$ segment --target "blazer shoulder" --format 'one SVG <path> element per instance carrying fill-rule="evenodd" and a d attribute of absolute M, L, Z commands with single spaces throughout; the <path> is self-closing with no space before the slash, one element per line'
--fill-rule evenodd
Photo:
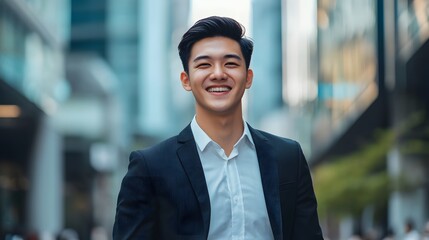
<path fill-rule="evenodd" d="M 292 165 L 299 164 L 301 160 L 305 159 L 301 146 L 298 142 L 292 139 L 283 137 L 269 133 L 259 130 L 255 130 L 258 132 L 254 135 L 258 140 L 256 141 L 260 143 L 259 147 L 266 147 L 270 150 L 271 154 L 275 157 L 280 165 L 285 164 L 294 164 Z M 266 144 L 262 142 L 268 143 Z"/>
<path fill-rule="evenodd" d="M 278 144 L 282 146 L 282 147 L 293 148 L 300 148 L 300 144 L 296 141 L 292 139 L 276 135 L 260 130 L 255 130 L 269 141 L 277 145 Z"/>

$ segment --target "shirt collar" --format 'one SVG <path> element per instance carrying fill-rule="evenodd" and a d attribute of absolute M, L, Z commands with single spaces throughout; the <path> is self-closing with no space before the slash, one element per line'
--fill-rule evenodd
<path fill-rule="evenodd" d="M 246 122 L 243 119 L 244 126 L 244 130 L 243 137 L 246 137 L 248 139 L 249 145 L 252 149 L 253 148 L 255 147 L 252 136 L 250 132 L 249 128 Z"/>
<path fill-rule="evenodd" d="M 204 150 L 210 142 L 214 142 L 204 131 L 198 124 L 196 120 L 196 119 L 195 115 L 191 123 L 191 127 L 194 137 L 196 143 L 200 151 L 205 151 Z M 247 124 L 243 119 L 244 127 L 243 135 L 240 138 L 235 145 L 237 145 L 243 138 L 247 138 L 249 145 L 253 150 L 254 148 L 254 142 Z"/>
<path fill-rule="evenodd" d="M 195 115 L 191 123 L 191 127 L 194 137 L 196 143 L 200 151 L 205 151 L 204 150 L 206 147 L 212 140 L 201 128 L 196 121 Z"/>

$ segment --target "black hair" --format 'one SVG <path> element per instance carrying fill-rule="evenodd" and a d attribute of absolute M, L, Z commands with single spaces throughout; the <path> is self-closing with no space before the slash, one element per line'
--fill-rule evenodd
<path fill-rule="evenodd" d="M 240 23 L 233 19 L 228 17 L 211 16 L 200 20 L 195 23 L 183 36 L 178 46 L 179 54 L 184 70 L 184 71 L 188 73 L 189 68 L 188 64 L 192 47 L 196 42 L 205 38 L 212 37 L 220 36 L 229 38 L 234 40 L 238 42 L 240 46 L 245 62 L 247 68 L 249 68 L 251 57 L 253 50 L 253 41 L 245 37 L 245 28 Z"/>

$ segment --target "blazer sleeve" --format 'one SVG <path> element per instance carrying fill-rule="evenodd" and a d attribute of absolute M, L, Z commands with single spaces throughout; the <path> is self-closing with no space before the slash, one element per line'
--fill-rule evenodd
<path fill-rule="evenodd" d="M 295 219 L 294 224 L 293 239 L 300 240 L 316 240 L 323 239 L 322 232 L 319 223 L 317 211 L 317 203 L 313 188 L 312 181 L 308 165 L 304 155 L 301 148 L 298 143 L 299 158 L 298 177 L 298 182 L 296 200 Z"/>
<path fill-rule="evenodd" d="M 130 153 L 128 171 L 123 179 L 118 197 L 114 227 L 113 228 L 113 240 L 138 239 L 154 239 L 154 233 L 156 209 L 156 204 L 154 196 L 154 191 L 146 162 L 144 158 L 140 152 L 136 151 Z"/>

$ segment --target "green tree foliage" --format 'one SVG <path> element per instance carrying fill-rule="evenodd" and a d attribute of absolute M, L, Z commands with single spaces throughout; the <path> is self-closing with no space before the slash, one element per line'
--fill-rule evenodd
<path fill-rule="evenodd" d="M 378 134 L 374 141 L 366 145 L 357 151 L 348 155 L 337 158 L 316 168 L 314 174 L 314 179 L 315 189 L 319 205 L 319 211 L 322 217 L 328 213 L 340 216 L 345 215 L 356 215 L 361 213 L 364 208 L 370 204 L 380 205 L 385 203 L 387 199 L 389 191 L 389 178 L 385 166 L 386 155 L 392 145 L 394 140 L 393 133 L 388 131 L 383 131 Z"/>
<path fill-rule="evenodd" d="M 373 205 L 377 208 L 383 208 L 392 189 L 405 190 L 412 188 L 411 184 L 401 175 L 396 180 L 388 176 L 386 165 L 386 155 L 396 143 L 399 148 L 402 155 L 410 155 L 429 156 L 429 126 L 427 126 L 426 115 L 422 112 L 417 112 L 408 117 L 403 123 L 394 130 L 381 130 L 376 133 L 374 139 L 354 152 L 346 155 L 337 157 L 318 166 L 314 170 L 314 174 L 313 178 L 318 202 L 320 215 L 323 217 L 328 214 L 340 217 L 347 215 L 351 215 L 358 216 L 366 206 Z"/>

